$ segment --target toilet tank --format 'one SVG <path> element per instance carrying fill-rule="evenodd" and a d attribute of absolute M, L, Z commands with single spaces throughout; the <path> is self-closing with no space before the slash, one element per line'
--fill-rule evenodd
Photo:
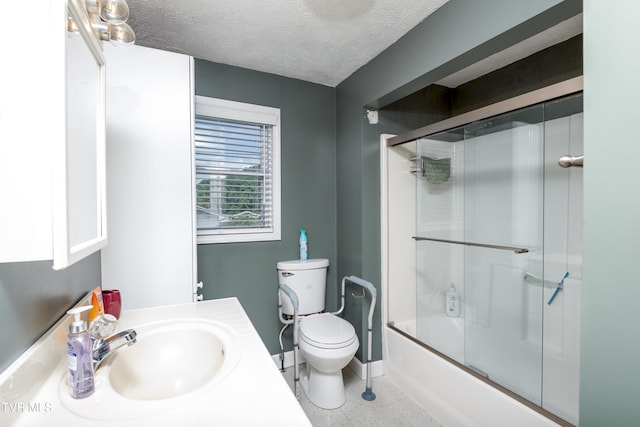
<path fill-rule="evenodd" d="M 329 259 L 310 259 L 304 260 L 281 261 L 277 263 L 277 267 L 279 284 L 284 284 L 291 288 L 297 295 L 299 304 L 298 315 L 303 315 L 321 312 L 325 307 L 325 297 L 327 269 L 329 265 Z M 281 291 L 279 291 L 283 314 L 293 316 L 294 312 L 293 307 L 288 297 Z"/>

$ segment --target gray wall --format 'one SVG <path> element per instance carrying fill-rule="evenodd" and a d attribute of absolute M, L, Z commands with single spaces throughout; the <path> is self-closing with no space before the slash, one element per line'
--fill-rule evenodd
<path fill-rule="evenodd" d="M 580 407 L 580 426 L 640 426 L 638 407 L 640 400 L 640 369 L 637 362 L 640 352 L 639 326 L 640 278 L 637 265 L 640 256 L 639 236 L 640 200 L 638 194 L 639 171 L 634 161 L 640 157 L 640 146 L 635 128 L 640 112 L 640 56 L 638 52 L 640 3 L 631 0 L 608 2 L 584 0 L 584 68 L 585 72 L 584 109 L 584 152 L 586 159 L 584 173 L 584 249 Z"/>
<path fill-rule="evenodd" d="M 278 334 L 281 327 L 277 313 L 277 284 L 276 261 L 298 259 L 298 234 L 300 228 L 307 228 L 310 258 L 328 258 L 330 262 L 327 284 L 327 309 L 336 309 L 337 294 L 336 263 L 336 242 L 335 88 L 200 60 L 195 60 L 196 95 L 206 96 L 281 108 L 282 196 L 282 240 L 270 242 L 198 245 L 198 279 L 204 282 L 203 296 L 207 299 L 234 296 L 238 297 L 272 355 L 279 351 Z"/>
<path fill-rule="evenodd" d="M 0 324 L 2 328 L 0 335 L 0 372 L 6 368 L 32 344 L 73 305 L 90 291 L 100 284 L 100 254 L 96 253 L 62 271 L 53 271 L 51 261 L 46 261 L 0 264 Z"/>
<path fill-rule="evenodd" d="M 358 275 L 380 286 L 380 218 L 379 133 L 398 133 L 403 130 L 398 124 L 384 119 L 377 125 L 371 126 L 363 119 L 365 106 L 382 107 L 433 83 L 446 76 L 489 55 L 501 50 L 581 12 L 581 2 L 577 0 L 548 0 L 532 2 L 525 0 L 488 0 L 480 2 L 465 0 L 451 0 L 389 48 L 338 86 L 337 91 L 337 114 L 338 250 L 338 277 L 350 274 Z M 380 311 L 377 307 L 374 325 L 374 360 L 381 358 Z M 360 316 L 357 305 L 348 302 L 346 317 L 351 320 Z"/>

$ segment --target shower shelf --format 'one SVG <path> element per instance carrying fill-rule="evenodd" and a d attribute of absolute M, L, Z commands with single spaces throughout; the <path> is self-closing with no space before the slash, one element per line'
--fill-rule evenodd
<path fill-rule="evenodd" d="M 530 251 L 526 248 L 522 248 L 507 246 L 487 244 L 468 242 L 433 238 L 414 236 L 412 237 L 417 241 L 430 241 L 447 243 L 486 248 L 502 250 L 507 250 L 512 251 L 516 254 L 528 253 Z"/>

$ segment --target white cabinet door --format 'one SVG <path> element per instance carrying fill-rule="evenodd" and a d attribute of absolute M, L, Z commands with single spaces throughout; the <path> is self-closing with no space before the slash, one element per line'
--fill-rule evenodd
<path fill-rule="evenodd" d="M 193 103 L 192 72 L 192 59 L 184 55 L 136 46 L 126 49 L 104 46 L 107 63 L 107 183 L 109 246 L 102 250 L 102 287 L 120 289 L 125 309 L 191 302 L 195 278 L 196 258 L 195 254 L 192 163 L 192 107 Z"/>
<path fill-rule="evenodd" d="M 105 112 L 104 108 L 105 64 L 101 44 L 92 32 L 81 0 L 58 1 L 50 0 L 48 7 L 37 7 L 21 2 L 12 2 L 8 13 L 12 16 L 30 16 L 30 30 L 19 41 L 11 40 L 11 34 L 24 33 L 22 20 L 12 20 L 1 28 L 2 51 L 6 58 L 20 59 L 3 68 L 0 84 L 0 196 L 4 207 L 0 211 L 0 262 L 52 260 L 54 269 L 62 269 L 104 247 L 107 243 L 106 222 L 104 132 Z M 78 32 L 66 32 L 67 14 L 78 24 Z"/>
<path fill-rule="evenodd" d="M 106 223 L 105 160 L 105 60 L 100 42 L 96 39 L 87 21 L 84 25 L 79 25 L 79 33 L 67 32 L 65 43 L 66 73 L 65 82 L 65 141 L 65 157 L 57 162 L 65 166 L 58 169 L 57 187 L 62 194 L 54 193 L 54 239 L 54 268 L 63 268 L 81 259 L 105 246 L 107 242 Z M 77 22 L 82 23 L 84 2 L 80 0 L 73 0 L 68 3 L 71 16 Z"/>

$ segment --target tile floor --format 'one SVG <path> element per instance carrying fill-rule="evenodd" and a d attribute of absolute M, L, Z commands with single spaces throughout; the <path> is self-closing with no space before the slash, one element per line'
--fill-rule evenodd
<path fill-rule="evenodd" d="M 444 427 L 409 397 L 397 388 L 384 376 L 372 378 L 372 390 L 376 395 L 376 399 L 372 401 L 366 401 L 360 397 L 366 386 L 366 381 L 362 380 L 349 368 L 344 368 L 343 375 L 345 384 L 346 402 L 342 407 L 332 410 L 325 410 L 317 407 L 310 402 L 302 390 L 300 390 L 300 403 L 314 427 L 410 427 Z M 288 368 L 283 374 L 293 390 L 293 368 Z"/>

